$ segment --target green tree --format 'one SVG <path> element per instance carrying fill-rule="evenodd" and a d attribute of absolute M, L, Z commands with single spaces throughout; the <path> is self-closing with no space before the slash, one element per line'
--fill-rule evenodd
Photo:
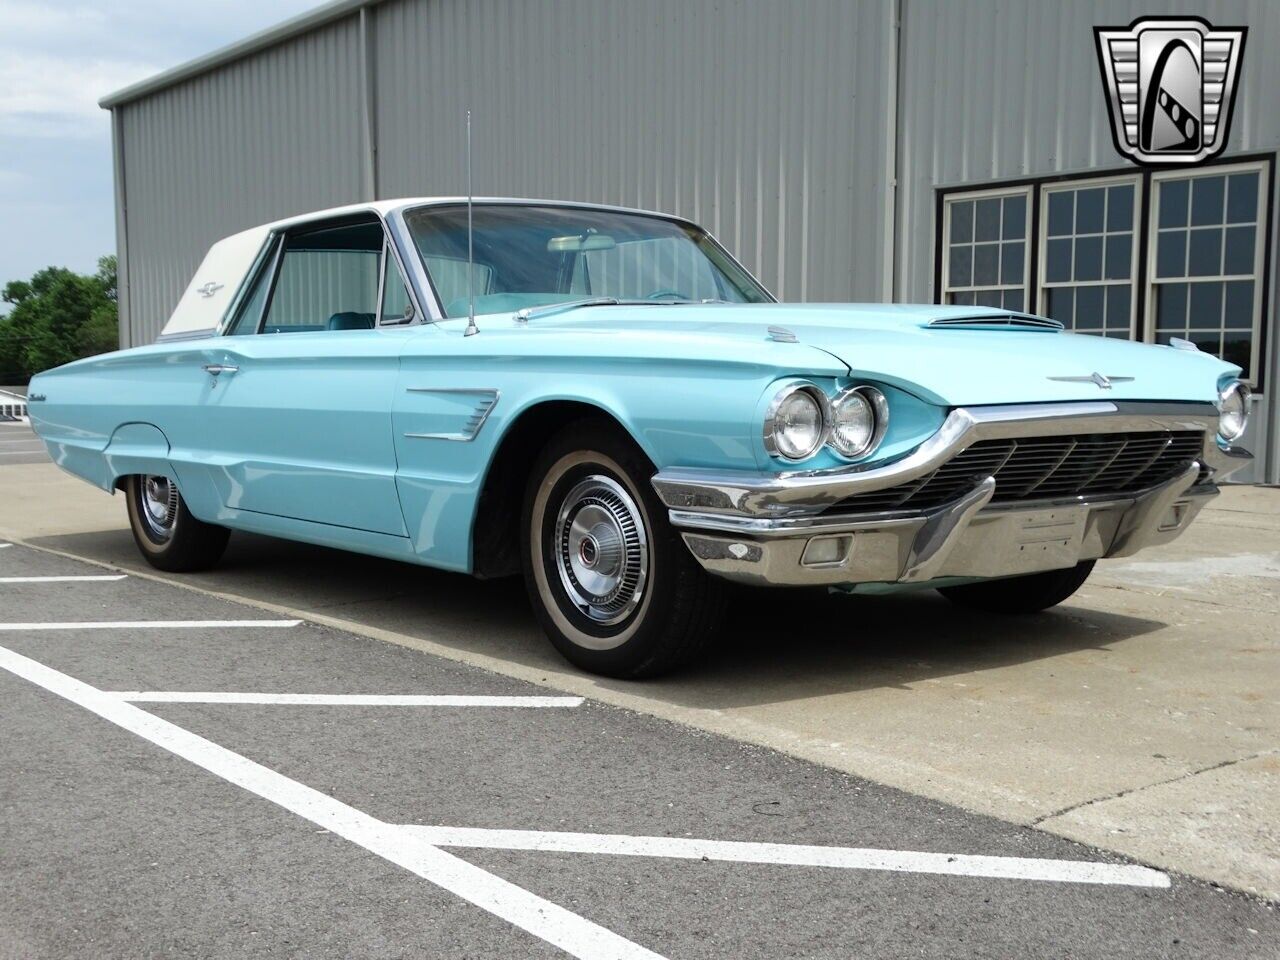
<path fill-rule="evenodd" d="M 116 282 L 117 268 L 115 256 L 99 259 L 97 273 L 88 277 L 63 268 L 50 267 L 38 272 L 28 281 L 11 281 L 0 290 L 0 298 L 14 306 L 8 315 L 0 318 L 0 382 L 24 382 L 37 372 L 81 358 L 116 349 L 118 342 L 118 323 Z"/>

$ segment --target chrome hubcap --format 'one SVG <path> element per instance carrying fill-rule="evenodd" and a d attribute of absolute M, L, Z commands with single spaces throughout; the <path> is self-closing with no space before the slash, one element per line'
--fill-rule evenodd
<path fill-rule="evenodd" d="M 176 486 L 168 478 L 160 476 L 148 476 L 143 479 L 142 490 L 142 517 L 152 533 L 159 539 L 167 539 L 172 533 L 178 509 L 178 492 Z"/>
<path fill-rule="evenodd" d="M 614 624 L 626 618 L 642 600 L 649 562 L 647 537 L 637 505 L 622 486 L 607 476 L 593 475 L 574 485 L 566 495 L 557 514 L 554 544 L 557 570 L 570 600 L 579 611 L 602 625 Z"/>

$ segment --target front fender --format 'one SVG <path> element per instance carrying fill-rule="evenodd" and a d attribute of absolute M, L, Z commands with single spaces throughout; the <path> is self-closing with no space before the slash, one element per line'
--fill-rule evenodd
<path fill-rule="evenodd" d="M 458 361 L 456 357 L 404 357 L 393 405 L 393 427 L 397 458 L 397 488 L 416 553 L 431 563 L 463 571 L 470 569 L 470 537 L 479 496 L 490 464 L 503 439 L 524 412 L 542 403 L 567 400 L 599 409 L 624 427 L 658 469 L 674 466 L 755 469 L 759 431 L 754 415 L 761 395 L 777 378 L 797 371 L 757 362 L 616 357 L 585 360 L 578 356 L 493 356 Z M 848 370 L 841 362 L 818 350 L 805 350 L 816 375 L 839 376 Z"/>

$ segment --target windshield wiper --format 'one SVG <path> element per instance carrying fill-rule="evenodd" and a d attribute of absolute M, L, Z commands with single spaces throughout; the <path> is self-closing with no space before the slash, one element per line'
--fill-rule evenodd
<path fill-rule="evenodd" d="M 593 297 L 535 307 L 523 308 L 515 313 L 514 318 L 517 323 L 526 323 L 532 319 L 538 319 L 585 307 L 621 305 L 634 306 L 663 306 L 677 304 L 685 304 L 693 302 L 688 300 L 671 300 L 627 299 L 611 297 Z"/>

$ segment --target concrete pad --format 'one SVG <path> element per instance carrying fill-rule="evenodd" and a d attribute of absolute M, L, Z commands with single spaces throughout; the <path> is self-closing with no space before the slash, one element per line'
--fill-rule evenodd
<path fill-rule="evenodd" d="M 112 529 L 127 529 L 124 501 L 57 468 L 44 457 L 43 462 L 0 465 L 0 539 L 26 539 L 63 534 Z"/>
<path fill-rule="evenodd" d="M 1280 551 L 1280 490 L 1232 487 L 1211 504 L 1184 538 L 1125 560 L 1102 563 L 1087 586 L 1060 609 L 1030 618 L 1002 618 L 956 609 L 932 593 L 893 598 L 849 598 L 788 591 L 739 593 L 722 648 L 706 662 L 677 676 L 643 683 L 623 683 L 582 675 L 565 665 L 537 632 L 518 581 L 486 581 L 238 533 L 219 569 L 173 581 L 256 604 L 281 615 L 299 616 L 765 746 L 974 811 L 1055 832 L 1078 829 L 1058 815 L 1123 793 L 1136 819 L 1173 817 L 1156 785 L 1189 777 L 1202 784 L 1201 807 L 1240 809 L 1239 829 L 1181 830 L 1177 844 L 1160 845 L 1135 832 L 1090 834 L 1090 842 L 1220 883 L 1280 897 L 1280 859 L 1259 862 L 1251 850 L 1280 813 L 1273 794 L 1260 793 L 1253 806 L 1231 800 L 1232 777 L 1206 778 L 1197 772 L 1264 753 L 1280 741 L 1280 581 L 1274 573 Z M 0 499 L 0 538 L 24 540 L 150 577 L 125 528 L 123 504 L 46 466 L 0 468 L 0 485 L 20 492 Z"/>
<path fill-rule="evenodd" d="M 1275 866 L 1280 862 L 1280 828 L 1275 817 L 1280 808 L 1280 747 L 1265 754 L 1189 775 L 1112 798 L 1099 800 L 1042 822 L 1040 826 L 1062 836 L 1091 844 L 1109 847 L 1123 846 L 1131 856 L 1177 869 L 1187 869 L 1200 875 L 1231 876 L 1234 886 L 1271 900 L 1280 900 Z"/>

